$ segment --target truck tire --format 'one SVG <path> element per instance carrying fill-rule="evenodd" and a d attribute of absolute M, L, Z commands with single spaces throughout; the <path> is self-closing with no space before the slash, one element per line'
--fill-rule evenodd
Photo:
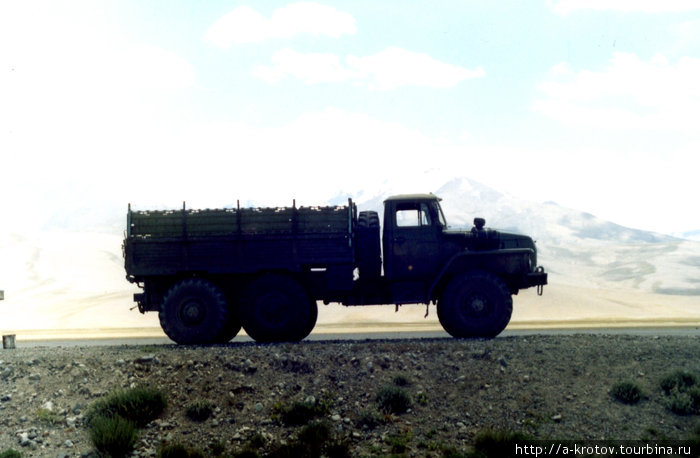
<path fill-rule="evenodd" d="M 379 218 L 377 212 L 371 211 L 363 211 L 358 214 L 357 233 L 357 254 L 359 277 L 362 280 L 366 280 L 379 278 L 381 274 L 381 260 L 380 229 Z"/>
<path fill-rule="evenodd" d="M 257 342 L 270 342 L 299 341 L 307 336 L 315 325 L 317 314 L 316 302 L 311 301 L 304 287 L 296 280 L 286 275 L 270 273 L 257 278 L 245 289 L 241 298 L 239 310 L 241 323 L 246 333 Z"/>
<path fill-rule="evenodd" d="M 235 337 L 240 331 L 242 327 L 238 315 L 231 310 L 229 312 L 229 317 L 220 334 L 215 338 L 213 342 L 222 344 L 227 343 Z"/>
<path fill-rule="evenodd" d="M 193 278 L 180 281 L 171 287 L 166 294 L 159 311 L 159 319 L 163 330 L 169 338 L 179 344 L 209 344 L 219 342 L 224 334 L 224 329 L 229 320 L 230 309 L 224 295 L 217 286 L 206 280 Z"/>
<path fill-rule="evenodd" d="M 439 320 L 444 329 L 454 337 L 495 337 L 506 327 L 510 320 L 512 312 L 512 299 L 509 289 L 503 280 L 497 276 L 488 272 L 477 271 L 458 275 L 449 282 L 437 304 L 437 311 Z"/>

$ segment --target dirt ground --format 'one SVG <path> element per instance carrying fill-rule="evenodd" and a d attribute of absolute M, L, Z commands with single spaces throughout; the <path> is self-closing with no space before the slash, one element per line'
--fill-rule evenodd
<path fill-rule="evenodd" d="M 0 351 L 0 452 L 12 448 L 29 457 L 91 456 L 94 452 L 82 419 L 91 403 L 114 390 L 144 385 L 157 387 L 165 394 L 169 404 L 162 416 L 143 428 L 133 456 L 154 456 L 162 443 L 181 443 L 199 448 L 207 457 L 223 450 L 229 454 L 252 447 L 261 455 L 297 438 L 301 427 L 285 425 L 280 412 L 299 401 L 321 406 L 318 419 L 329 426 L 334 438 L 346 444 L 352 456 L 441 456 L 445 450 L 467 451 L 481 431 L 519 432 L 536 439 L 591 441 L 602 439 L 633 440 L 688 439 L 699 426 L 699 415 L 678 415 L 669 408 L 670 397 L 658 386 L 662 377 L 680 369 L 700 376 L 700 341 L 697 337 L 576 334 L 507 337 L 489 340 L 430 339 L 351 341 L 312 341 L 295 344 L 271 344 L 237 343 L 208 347 L 170 345 L 35 347 Z M 385 413 L 376 396 L 383 387 L 396 386 L 411 399 L 407 413 Z M 634 406 L 618 402 L 610 392 L 615 384 L 629 380 L 642 389 L 643 398 Z M 186 415 L 187 408 L 197 402 L 206 402 L 214 408 L 211 417 L 196 423 Z"/>

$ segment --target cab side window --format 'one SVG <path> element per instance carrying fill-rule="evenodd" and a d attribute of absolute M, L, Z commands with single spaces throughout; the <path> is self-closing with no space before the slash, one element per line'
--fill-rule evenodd
<path fill-rule="evenodd" d="M 403 203 L 396 206 L 396 223 L 397 227 L 416 227 L 431 226 L 429 209 L 426 203 L 417 204 L 419 203 Z"/>

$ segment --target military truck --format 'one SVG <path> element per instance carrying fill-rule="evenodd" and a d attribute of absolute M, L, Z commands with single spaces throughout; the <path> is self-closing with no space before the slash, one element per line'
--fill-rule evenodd
<path fill-rule="evenodd" d="M 538 264 L 535 244 L 530 237 L 486 229 L 484 220 L 476 217 L 472 230 L 458 231 L 449 229 L 437 196 L 430 194 L 395 195 L 384 201 L 383 230 L 380 234 L 379 214 L 374 211 L 358 211 L 351 198 L 346 205 L 297 207 L 261 208 L 189 209 L 162 211 L 134 211 L 129 204 L 126 235 L 123 247 L 127 279 L 144 290 L 133 297 L 141 312 L 158 312 L 162 329 L 171 340 L 183 344 L 225 343 L 242 329 L 257 342 L 298 341 L 304 339 L 316 325 L 319 301 L 354 306 L 373 305 L 436 304 L 440 324 L 454 337 L 494 337 L 508 325 L 512 311 L 512 295 L 525 288 L 537 287 L 540 294 L 548 276 Z"/>

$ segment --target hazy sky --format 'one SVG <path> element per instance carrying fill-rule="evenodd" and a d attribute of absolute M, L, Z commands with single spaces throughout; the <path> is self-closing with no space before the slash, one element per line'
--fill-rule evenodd
<path fill-rule="evenodd" d="M 152 205 L 220 206 L 239 200 L 264 204 L 292 202 L 319 203 L 338 195 L 370 194 L 383 190 L 429 192 L 451 177 L 465 176 L 525 199 L 556 202 L 632 227 L 665 232 L 700 230 L 700 179 L 700 2 L 687 0 L 429 1 L 238 2 L 240 1 L 4 1 L 0 3 L 0 186 L 3 206 L 0 221 L 35 229 L 60 215 L 88 210 L 99 218 L 117 209 L 121 218 L 129 201 L 142 208 Z"/>

